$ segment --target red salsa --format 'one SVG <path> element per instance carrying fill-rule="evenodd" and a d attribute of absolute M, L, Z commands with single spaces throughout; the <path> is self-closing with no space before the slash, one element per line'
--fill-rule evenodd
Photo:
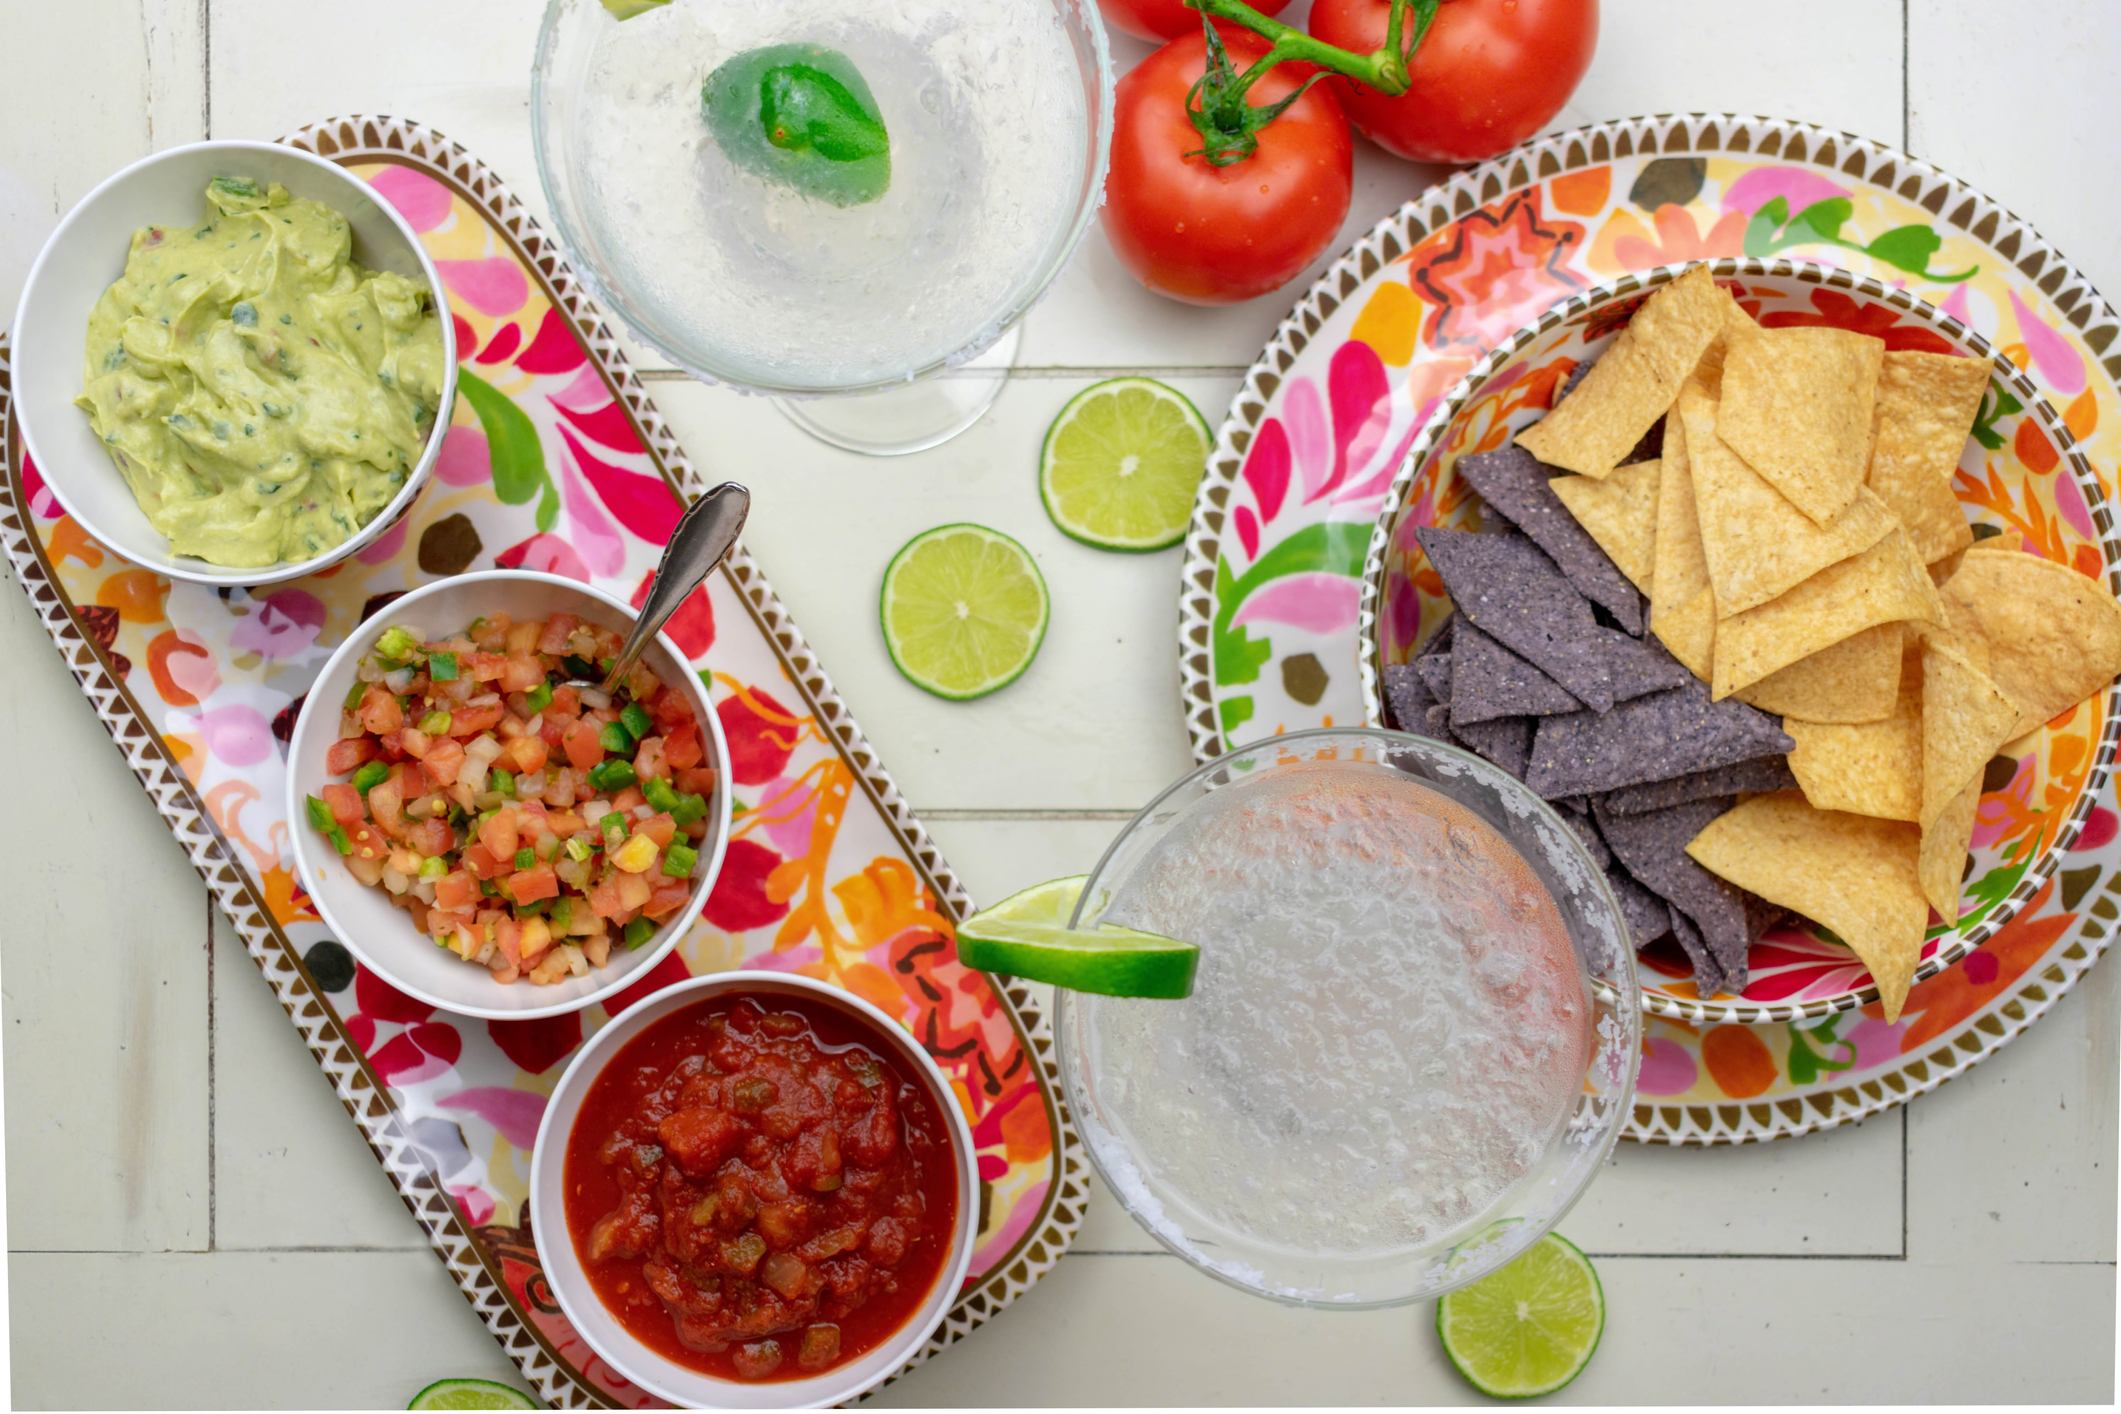
<path fill-rule="evenodd" d="M 784 996 L 766 1010 L 750 999 L 714 998 L 658 1019 L 622 1047 L 590 1085 L 568 1140 L 564 1161 L 565 1211 L 572 1239 L 599 1299 L 627 1330 L 666 1358 L 713 1376 L 747 1380 L 802 1378 L 858 1357 L 894 1336 L 926 1300 L 946 1262 L 957 1217 L 957 1182 L 949 1130 L 927 1088 L 888 1047 L 868 1042 L 864 1026 L 827 1005 Z"/>

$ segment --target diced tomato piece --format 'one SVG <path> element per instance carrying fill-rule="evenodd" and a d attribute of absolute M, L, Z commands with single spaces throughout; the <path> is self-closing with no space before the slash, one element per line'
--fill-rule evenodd
<path fill-rule="evenodd" d="M 364 824 L 347 828 L 349 839 L 353 846 L 353 852 L 344 859 L 351 875 L 364 884 L 373 886 L 380 883 L 385 860 L 389 852 L 389 844 L 373 825 Z"/>
<path fill-rule="evenodd" d="M 364 692 L 357 709 L 364 729 L 379 735 L 399 730 L 404 724 L 404 713 L 395 696 L 378 684 L 370 684 Z"/>
<path fill-rule="evenodd" d="M 406 755 L 403 743 L 403 730 L 399 729 L 381 734 L 377 739 L 377 753 L 380 758 L 391 761 L 402 761 Z"/>
<path fill-rule="evenodd" d="M 408 842 L 414 850 L 426 857 L 438 857 L 444 855 L 453 848 L 455 841 L 454 833 L 447 821 L 439 817 L 430 817 L 413 825 L 409 832 Z"/>
<path fill-rule="evenodd" d="M 712 767 L 699 766 L 678 771 L 675 780 L 675 788 L 684 793 L 695 794 L 710 798 L 718 786 L 718 771 Z"/>
<path fill-rule="evenodd" d="M 326 751 L 326 770 L 332 774 L 341 775 L 351 773 L 374 756 L 376 748 L 373 740 L 365 736 L 335 741 Z"/>
<path fill-rule="evenodd" d="M 433 791 L 434 782 L 432 777 L 418 761 L 406 761 L 395 766 L 389 779 L 398 791 L 401 803 L 416 799 Z"/>
<path fill-rule="evenodd" d="M 488 683 L 498 680 L 504 672 L 508 659 L 504 654 L 493 652 L 475 652 L 461 657 L 460 662 L 460 673 L 477 683 Z"/>
<path fill-rule="evenodd" d="M 453 910 L 437 907 L 430 910 L 428 917 L 428 934 L 439 940 L 446 940 L 460 928 L 466 928 L 472 925 L 471 909 Z"/>
<path fill-rule="evenodd" d="M 520 925 L 511 917 L 503 917 L 495 923 L 494 941 L 509 965 L 519 965 L 522 959 L 519 947 Z"/>
<path fill-rule="evenodd" d="M 479 827 L 479 841 L 494 859 L 511 861 L 521 845 L 519 830 L 520 815 L 514 806 L 503 805 Z"/>
<path fill-rule="evenodd" d="M 579 716 L 581 712 L 581 701 L 579 689 L 572 686 L 560 686 L 554 688 L 552 701 L 549 705 L 548 711 L 569 718 Z"/>
<path fill-rule="evenodd" d="M 547 787 L 542 797 L 547 804 L 557 809 L 568 809 L 584 797 L 577 791 L 586 791 L 586 787 L 577 787 L 577 773 L 570 767 L 563 766 L 549 772 Z"/>
<path fill-rule="evenodd" d="M 579 832 L 588 827 L 588 822 L 570 808 L 561 812 L 550 815 L 546 822 L 546 828 L 556 835 L 563 838 Z"/>
<path fill-rule="evenodd" d="M 647 874 L 637 874 L 620 871 L 611 877 L 616 888 L 618 899 L 623 909 L 630 912 L 640 909 L 652 897 L 653 887 Z"/>
<path fill-rule="evenodd" d="M 699 765 L 704 756 L 697 723 L 689 722 L 665 733 L 662 740 L 662 757 L 673 773 Z"/>
<path fill-rule="evenodd" d="M 505 638 L 505 650 L 512 656 L 533 653 L 542 634 L 543 626 L 540 621 L 512 624 Z"/>
<path fill-rule="evenodd" d="M 691 879 L 670 879 L 659 876 L 655 881 L 652 894 L 642 910 L 645 917 L 661 920 L 680 908 L 690 896 L 693 883 Z"/>
<path fill-rule="evenodd" d="M 683 692 L 669 685 L 661 685 L 653 695 L 640 701 L 650 714 L 658 731 L 667 736 L 686 723 L 695 720 L 692 704 Z"/>
<path fill-rule="evenodd" d="M 475 906 L 479 893 L 474 875 L 462 868 L 452 871 L 436 881 L 435 907 L 452 910 L 468 910 Z"/>
<path fill-rule="evenodd" d="M 620 898 L 617 886 L 610 876 L 592 885 L 586 897 L 591 911 L 600 917 L 610 919 L 627 910 Z"/>
<path fill-rule="evenodd" d="M 560 885 L 550 862 L 540 862 L 531 868 L 517 871 L 510 876 L 507 886 L 508 894 L 520 905 L 557 897 Z"/>
<path fill-rule="evenodd" d="M 375 824 L 389 837 L 401 840 L 406 837 L 409 827 L 402 813 L 404 797 L 393 781 L 385 781 L 374 786 L 368 793 L 368 806 Z"/>
<path fill-rule="evenodd" d="M 321 786 L 320 797 L 329 808 L 335 822 L 342 826 L 351 826 L 360 823 L 363 818 L 363 803 L 360 793 L 353 785 L 345 783 L 332 783 Z"/>
<path fill-rule="evenodd" d="M 635 832 L 645 835 L 653 841 L 659 849 L 667 849 L 675 838 L 676 826 L 674 819 L 669 814 L 660 812 L 644 820 L 637 822 L 633 828 Z"/>
<path fill-rule="evenodd" d="M 399 734 L 402 748 L 405 752 L 415 758 L 423 757 L 431 744 L 431 739 L 427 733 L 416 728 L 406 727 Z"/>
<path fill-rule="evenodd" d="M 499 652 L 505 644 L 508 634 L 513 626 L 512 616 L 504 612 L 484 616 L 473 638 L 479 647 L 490 652 Z"/>
<path fill-rule="evenodd" d="M 637 779 L 644 781 L 669 776 L 670 769 L 665 759 L 664 739 L 657 736 L 648 736 L 640 740 L 634 763 Z"/>
<path fill-rule="evenodd" d="M 464 745 L 454 738 L 445 736 L 433 739 L 428 749 L 421 757 L 422 763 L 440 786 L 446 787 L 456 781 L 466 757 Z"/>
<path fill-rule="evenodd" d="M 498 682 L 500 689 L 505 692 L 529 692 L 546 680 L 546 668 L 532 653 L 510 654 Z"/>
<path fill-rule="evenodd" d="M 606 754 L 598 739 L 598 727 L 587 721 L 575 721 L 565 731 L 561 744 L 567 756 L 569 764 L 577 771 L 585 771 L 602 761 Z"/>
<path fill-rule="evenodd" d="M 560 611 L 546 621 L 536 644 L 537 651 L 558 657 L 570 652 L 569 640 L 580 620 L 577 616 Z"/>
<path fill-rule="evenodd" d="M 501 701 L 496 701 L 489 704 L 468 705 L 452 710 L 450 734 L 461 739 L 470 738 L 497 727 L 507 712 Z"/>
<path fill-rule="evenodd" d="M 491 880 L 513 870 L 513 853 L 512 849 L 505 860 L 497 858 L 482 842 L 474 841 L 463 851 L 462 864 L 478 880 Z"/>

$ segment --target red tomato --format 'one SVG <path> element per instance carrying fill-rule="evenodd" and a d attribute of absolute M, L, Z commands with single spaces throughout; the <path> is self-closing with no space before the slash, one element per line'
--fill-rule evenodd
<path fill-rule="evenodd" d="M 1355 127 L 1392 154 L 1418 161 L 1463 163 L 1489 158 L 1533 136 L 1555 116 L 1579 83 L 1595 52 L 1599 0 L 1443 0 L 1435 21 L 1411 62 L 1409 92 L 1392 98 L 1338 76 L 1330 80 Z M 1307 28 L 1314 37 L 1360 54 L 1383 46 L 1390 6 L 1387 0 L 1313 0 Z"/>
<path fill-rule="evenodd" d="M 1097 0 L 1106 24 L 1138 39 L 1167 40 L 1186 34 L 1200 34 L 1202 16 L 1200 12 L 1185 5 L 1182 0 Z M 1269 16 L 1277 14 L 1289 4 L 1291 0 L 1254 0 L 1253 8 Z"/>
<path fill-rule="evenodd" d="M 1187 94 L 1205 70 L 1205 39 L 1197 32 L 1169 42 L 1130 71 L 1117 86 L 1111 162 L 1101 223 L 1117 257 L 1145 286 L 1160 294 L 1194 304 L 1230 304 L 1272 291 L 1294 278 L 1333 241 L 1349 208 L 1352 189 L 1352 138 L 1338 103 L 1322 85 L 1313 88 L 1258 134 L 1258 151 L 1236 164 L 1219 168 L 1196 155 L 1204 140 L 1187 115 Z M 1304 69 L 1283 63 L 1255 85 L 1248 98 L 1256 107 L 1275 103 L 1300 84 Z M 1233 66 L 1240 72 L 1267 50 L 1266 42 L 1246 31 L 1224 30 Z"/>

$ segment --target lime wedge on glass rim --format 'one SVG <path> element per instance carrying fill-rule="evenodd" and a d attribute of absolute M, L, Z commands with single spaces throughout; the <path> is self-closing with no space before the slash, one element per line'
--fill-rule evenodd
<path fill-rule="evenodd" d="M 1091 930 L 1072 931 L 1067 925 L 1087 877 L 1080 875 L 1048 882 L 1020 892 L 958 924 L 957 948 L 960 961 L 972 968 L 1047 983 L 1077 991 L 1125 997 L 1176 999 L 1190 995 L 1199 956 L 1197 945 L 1116 925 L 1102 924 Z"/>
<path fill-rule="evenodd" d="M 1099 548 L 1145 552 L 1175 545 L 1186 534 L 1212 438 L 1204 418 L 1182 394 L 1153 379 L 1130 377 L 1104 381 L 1081 392 L 1065 406 L 1049 429 L 1041 452 L 1040 495 L 1054 523 L 1072 538 Z"/>
<path fill-rule="evenodd" d="M 1476 1389 L 1495 1397 L 1526 1398 L 1550 1393 L 1570 1383 L 1588 1363 L 1600 1341 L 1606 1317 L 1602 1287 L 1588 1258 L 1566 1239 L 1550 1233 L 1508 1265 L 1474 1283 L 1445 1294 L 1438 1302 L 1435 1323 L 1449 1360 Z"/>
<path fill-rule="evenodd" d="M 472 1378 L 441 1379 L 422 1389 L 407 1407 L 412 1410 L 537 1409 L 542 1407 L 537 1401 L 513 1387 L 489 1380 Z"/>
<path fill-rule="evenodd" d="M 1046 586 L 1028 552 L 1013 539 L 976 525 L 956 524 L 925 531 L 900 549 L 885 569 L 879 613 L 886 647 L 895 665 L 912 683 L 947 699 L 964 700 L 987 694 L 1014 680 L 1028 666 L 1041 644 L 1050 611 Z"/>

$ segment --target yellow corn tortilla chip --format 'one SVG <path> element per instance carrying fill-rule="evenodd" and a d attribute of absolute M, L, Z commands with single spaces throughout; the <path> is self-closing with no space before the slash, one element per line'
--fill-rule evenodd
<path fill-rule="evenodd" d="M 1571 513 L 1639 591 L 1651 592 L 1662 461 L 1654 459 L 1618 467 L 1603 480 L 1573 475 L 1554 477 L 1548 484 Z"/>
<path fill-rule="evenodd" d="M 1846 508 L 1864 482 L 1870 459 L 1873 406 L 1884 347 L 1882 340 L 1831 327 L 1804 326 L 1739 333 L 1730 338 L 1723 374 L 1720 436 L 1756 471 L 1815 522 L 1826 525 Z"/>
<path fill-rule="evenodd" d="M 1874 408 L 1874 437 L 1865 485 L 1900 519 L 1924 562 L 1935 562 L 1971 545 L 1974 537 L 1953 488 L 1953 479 L 1989 381 L 1989 364 L 1969 358 L 1914 351 L 1889 351 L 1883 355 Z"/>
<path fill-rule="evenodd" d="M 1688 854 L 1712 872 L 1734 884 L 1819 923 L 1844 940 L 1869 969 L 1879 989 L 1886 1021 L 1897 1020 L 1918 962 L 1929 911 L 1917 874 L 1920 834 L 1915 825 L 1848 813 L 1817 810 L 1797 790 L 1752 796 L 1713 821 L 1687 845 Z"/>
<path fill-rule="evenodd" d="M 1549 465 L 1599 479 L 1605 478 L 1670 406 L 1682 381 L 1695 369 L 1708 345 L 1724 328 L 1734 300 L 1714 283 L 1707 265 L 1699 265 L 1651 296 L 1578 386 L 1544 418 L 1516 436 L 1515 442 Z"/>
<path fill-rule="evenodd" d="M 2032 554 L 1969 552 L 1942 591 L 1958 629 L 1985 639 L 1990 655 L 1988 675 L 2022 712 L 2010 737 L 2020 736 L 2105 688 L 2121 668 L 2121 606 L 2105 586 L 2065 565 Z"/>
<path fill-rule="evenodd" d="M 1944 806 L 1934 821 L 1922 827 L 1918 858 L 1918 880 L 1925 898 L 1947 925 L 1957 925 L 1960 916 L 1963 879 L 1981 792 L 1981 780 L 1978 776 L 1968 781 Z"/>
<path fill-rule="evenodd" d="M 1684 425 L 1700 531 L 1720 616 L 1727 617 L 1766 602 L 1826 567 L 1867 550 L 1893 528 L 1894 518 L 1883 502 L 1861 486 L 1845 510 L 1824 525 L 1814 522 L 1744 461 L 1718 434 L 1719 404 L 1691 383 L 1683 389 L 1676 405 Z"/>
<path fill-rule="evenodd" d="M 1801 659 L 1732 694 L 1749 705 L 1785 718 L 1817 723 L 1870 723 L 1891 718 L 1897 705 L 1903 647 L 1903 624 L 1892 622 L 1871 627 Z"/>
<path fill-rule="evenodd" d="M 1663 453 L 1660 469 L 1651 594 L 1650 627 L 1673 655 L 1700 679 L 1708 682 L 1712 668 L 1716 611 L 1692 488 L 1691 466 L 1683 421 L 1675 405 L 1666 415 Z M 1681 389 L 1701 388 L 1712 394 L 1720 378 L 1723 339 L 1718 336 Z"/>
<path fill-rule="evenodd" d="M 1902 673 L 1894 713 L 1883 720 L 1862 724 L 1824 724 L 1785 718 L 1784 729 L 1797 744 L 1786 759 L 1806 799 L 1818 809 L 1851 813 L 1892 820 L 1917 821 L 1923 801 L 1924 695 L 1919 673 Z"/>
<path fill-rule="evenodd" d="M 1720 700 L 1786 666 L 1872 626 L 1904 619 L 1942 626 L 1945 613 L 1940 595 L 1901 529 L 1896 527 L 1866 552 L 1826 568 L 1768 603 L 1718 621 L 1714 650 L 1713 698 Z"/>
<path fill-rule="evenodd" d="M 1922 771 L 1920 823 L 1927 831 L 1967 782 L 1980 776 L 1998 748 L 2013 735 L 2021 710 L 1988 676 L 1962 653 L 1926 639 L 1923 650 Z"/>

